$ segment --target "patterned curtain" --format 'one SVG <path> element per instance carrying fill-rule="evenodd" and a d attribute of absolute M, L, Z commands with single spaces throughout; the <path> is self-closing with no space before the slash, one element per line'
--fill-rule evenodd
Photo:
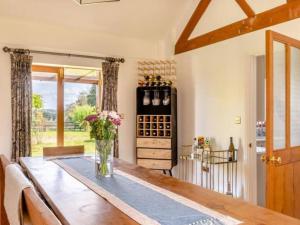
<path fill-rule="evenodd" d="M 12 161 L 18 162 L 20 157 L 31 156 L 31 123 L 32 85 L 31 74 L 32 58 L 30 55 L 21 53 L 12 53 L 11 56 L 11 96 L 12 118 Z"/>
<path fill-rule="evenodd" d="M 119 65 L 118 63 L 110 62 L 104 62 L 102 63 L 103 83 L 102 106 L 101 110 L 112 111 L 118 111 L 117 105 L 117 101 L 118 81 L 118 77 Z M 119 156 L 118 135 L 118 133 L 115 139 L 114 152 L 114 157 L 119 157 Z"/>

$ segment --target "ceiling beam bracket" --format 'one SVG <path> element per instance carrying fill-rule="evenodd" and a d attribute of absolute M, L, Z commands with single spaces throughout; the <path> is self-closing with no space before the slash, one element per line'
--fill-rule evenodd
<path fill-rule="evenodd" d="M 245 0 L 236 0 L 243 10 L 248 17 L 244 19 L 222 27 L 215 30 L 191 39 L 189 39 L 191 35 L 208 6 L 211 0 L 201 0 L 195 10 L 192 16 L 179 38 L 175 46 L 175 54 L 179 54 L 185 52 L 216 43 L 245 34 L 262 29 L 285 22 L 299 18 L 300 18 L 300 0 L 290 0 L 286 3 L 277 7 L 267 10 L 256 15 L 251 8 Z M 250 7 L 247 9 L 246 4 Z M 253 12 L 249 11 L 251 9 Z"/>

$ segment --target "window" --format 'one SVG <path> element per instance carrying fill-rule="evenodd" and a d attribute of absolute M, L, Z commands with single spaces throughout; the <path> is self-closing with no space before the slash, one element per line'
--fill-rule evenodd
<path fill-rule="evenodd" d="M 87 115 L 95 113 L 99 105 L 100 98 L 99 78 L 102 72 L 98 69 L 77 68 L 61 67 L 32 66 L 32 93 L 33 97 L 32 104 L 32 156 L 41 156 L 43 147 L 61 146 L 84 145 L 86 154 L 94 152 L 94 140 L 90 140 L 89 129 L 84 120 Z"/>

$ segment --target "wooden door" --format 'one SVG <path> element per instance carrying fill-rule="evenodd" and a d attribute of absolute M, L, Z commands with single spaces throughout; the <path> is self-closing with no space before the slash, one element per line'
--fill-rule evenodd
<path fill-rule="evenodd" d="M 266 31 L 266 73 L 267 85 L 266 89 L 267 115 L 266 120 L 267 124 L 266 145 L 267 151 L 264 159 L 267 165 L 266 200 L 266 207 L 294 217 L 300 218 L 300 41 L 272 31 Z"/>

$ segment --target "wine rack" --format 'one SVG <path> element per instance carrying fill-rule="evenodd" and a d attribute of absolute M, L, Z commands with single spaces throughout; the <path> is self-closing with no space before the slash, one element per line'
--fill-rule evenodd
<path fill-rule="evenodd" d="M 144 61 L 139 61 L 138 64 L 138 75 L 139 79 L 143 79 L 146 76 L 159 76 L 164 80 L 168 80 L 172 81 L 173 88 L 174 87 L 176 87 L 176 62 L 173 60 L 148 60 Z"/>
<path fill-rule="evenodd" d="M 136 148 L 137 164 L 141 166 L 156 170 L 162 170 L 165 174 L 167 170 L 172 175 L 171 171 L 174 166 L 177 165 L 177 93 L 176 88 L 168 87 L 137 87 L 137 105 L 136 128 L 136 136 L 137 140 Z"/>
<path fill-rule="evenodd" d="M 171 121 L 171 115 L 138 115 L 137 118 L 137 137 L 162 137 L 160 138 L 166 137 L 171 138 L 172 136 Z"/>

